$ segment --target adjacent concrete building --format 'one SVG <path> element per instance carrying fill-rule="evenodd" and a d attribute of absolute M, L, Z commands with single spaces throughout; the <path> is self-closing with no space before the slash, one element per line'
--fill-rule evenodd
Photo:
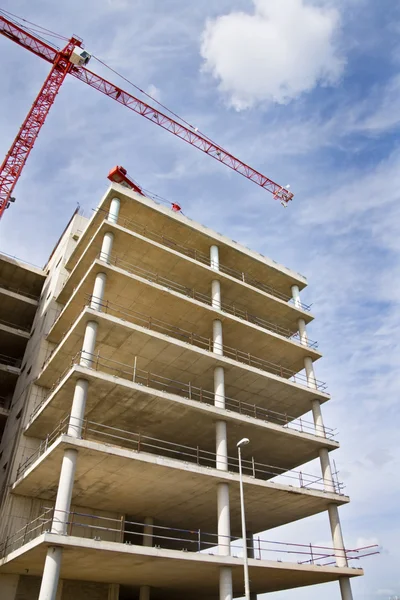
<path fill-rule="evenodd" d="M 113 183 L 90 220 L 74 214 L 43 272 L 35 271 L 35 297 L 18 314 L 18 322 L 34 328 L 26 335 L 23 367 L 18 363 L 13 386 L 6 387 L 6 398 L 13 398 L 0 449 L 1 522 L 0 527 L 0 596 L 2 600 L 93 600 L 230 600 L 244 593 L 237 442 L 245 436 L 251 441 L 243 450 L 243 471 L 251 595 L 258 594 L 338 580 L 342 599 L 351 600 L 350 578 L 363 572 L 348 566 L 337 508 L 349 501 L 331 469 L 329 452 L 339 447 L 323 421 L 321 405 L 329 399 L 325 384 L 315 378 L 313 363 L 322 356 L 305 331 L 313 316 L 299 299 L 306 278 L 126 188 Z M 332 549 L 273 544 L 264 531 L 326 511 L 332 529 Z M 319 457 L 322 473 L 309 476 L 300 466 Z M 15 344 L 20 349 L 10 354 L 21 361 L 24 346 Z M 19 280 L 13 293 L 25 298 Z"/>

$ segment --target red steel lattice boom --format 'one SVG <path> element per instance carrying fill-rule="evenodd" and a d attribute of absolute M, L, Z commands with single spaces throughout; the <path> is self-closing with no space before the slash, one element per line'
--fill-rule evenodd
<path fill-rule="evenodd" d="M 293 198 L 293 194 L 235 157 L 221 147 L 199 133 L 196 129 L 188 127 L 139 99 L 81 65 L 77 66 L 70 61 L 75 47 L 83 47 L 80 39 L 72 37 L 64 49 L 60 51 L 37 37 L 22 27 L 0 15 L 0 33 L 49 62 L 54 64 L 0 169 L 0 217 L 13 199 L 11 195 L 47 115 L 65 78 L 68 73 L 137 113 L 232 169 L 271 193 L 285 205 Z"/>

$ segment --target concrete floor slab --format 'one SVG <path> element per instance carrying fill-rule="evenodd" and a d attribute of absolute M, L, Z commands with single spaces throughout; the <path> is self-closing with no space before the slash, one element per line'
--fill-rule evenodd
<path fill-rule="evenodd" d="M 190 598 L 194 600 L 218 600 L 219 567 L 223 566 L 232 567 L 234 597 L 243 596 L 243 566 L 241 558 L 212 556 L 181 551 L 151 548 L 126 544 L 44 533 L 18 550 L 13 552 L 0 562 L 0 573 L 20 573 L 41 576 L 47 548 L 53 545 L 63 547 L 63 554 L 60 575 L 62 579 L 116 583 L 135 587 L 145 584 L 152 586 L 152 598 L 159 600 L 186 600 Z M 351 577 L 363 575 L 362 569 L 341 568 L 249 559 L 249 572 L 252 592 L 259 594 L 333 581 L 342 576 Z"/>
<path fill-rule="evenodd" d="M 221 262 L 232 268 L 249 273 L 255 278 L 261 281 L 265 280 L 277 290 L 290 296 L 290 288 L 293 284 L 298 285 L 301 290 L 308 283 L 304 276 L 222 235 L 179 213 L 174 212 L 146 197 L 117 184 L 112 184 L 103 197 L 92 218 L 68 264 L 68 268 L 73 265 L 85 244 L 92 236 L 101 219 L 107 215 L 112 197 L 120 198 L 120 219 L 132 219 L 137 223 L 147 227 L 170 240 L 178 240 L 181 245 L 188 246 L 208 255 L 210 246 L 216 244 L 220 247 Z"/>
<path fill-rule="evenodd" d="M 133 515 L 142 520 L 148 515 L 171 527 L 194 529 L 215 532 L 217 527 L 217 483 L 228 482 L 230 489 L 231 521 L 232 536 L 241 537 L 239 486 L 239 474 L 201 466 L 195 464 L 97 442 L 61 435 L 19 478 L 12 487 L 12 493 L 53 501 L 56 495 L 62 458 L 66 448 L 76 448 L 79 452 L 72 501 L 75 505 Z M 245 475 L 243 479 L 247 513 L 246 518 L 249 531 L 257 532 L 263 531 L 325 511 L 330 503 L 344 504 L 349 501 L 347 496 L 284 485 L 255 478 Z"/>
<path fill-rule="evenodd" d="M 250 348 L 253 355 L 297 371 L 303 370 L 305 356 L 311 357 L 314 361 L 322 357 L 318 351 L 270 330 L 251 323 L 176 292 L 172 289 L 126 271 L 122 268 L 96 260 L 91 266 L 75 290 L 49 334 L 48 340 L 58 344 L 69 323 L 74 321 L 91 296 L 97 272 L 107 274 L 106 292 L 103 300 L 104 306 L 103 310 L 107 310 L 106 304 L 111 303 L 108 312 L 133 310 L 166 322 L 172 326 L 181 328 L 207 338 L 212 337 L 212 321 L 219 318 L 223 323 L 224 344 L 246 353 Z M 127 312 L 123 317 L 130 320 Z"/>
<path fill-rule="evenodd" d="M 85 418 L 90 421 L 123 430 L 134 432 L 188 446 L 198 445 L 207 452 L 215 452 L 215 425 L 217 420 L 226 420 L 228 428 L 228 455 L 236 456 L 236 442 L 247 435 L 251 440 L 251 444 L 243 449 L 243 457 L 250 460 L 252 456 L 257 462 L 265 463 L 286 469 L 292 469 L 318 457 L 320 448 L 326 447 L 330 450 L 340 447 L 338 443 L 309 433 L 304 433 L 273 422 L 272 418 L 268 421 L 235 412 L 217 408 L 211 404 L 194 400 L 166 391 L 149 387 L 107 374 L 75 365 L 65 376 L 25 429 L 26 435 L 44 439 L 70 411 L 76 380 L 82 378 L 89 380 L 89 391 L 86 407 Z M 198 427 L 201 421 L 201 433 Z"/>
<path fill-rule="evenodd" d="M 72 358 L 80 352 L 85 328 L 88 321 L 93 320 L 99 322 L 96 351 L 101 357 L 132 366 L 137 355 L 137 367 L 174 380 L 190 382 L 195 386 L 213 390 L 214 367 L 219 366 L 225 367 L 226 395 L 247 402 L 296 417 L 306 413 L 310 410 L 312 399 L 317 398 L 322 402 L 329 400 L 329 395 L 226 357 L 217 355 L 192 345 L 140 326 L 132 324 L 107 314 L 85 308 L 51 356 L 37 379 L 37 384 L 50 388 L 71 363 Z"/>
<path fill-rule="evenodd" d="M 156 271 L 160 275 L 167 277 L 190 288 L 194 288 L 200 293 L 209 294 L 212 280 L 216 279 L 220 280 L 223 296 L 233 302 L 246 306 L 248 311 L 260 317 L 292 330 L 296 332 L 298 319 L 302 318 L 309 323 L 313 318 L 309 312 L 297 309 L 291 304 L 222 272 L 217 272 L 206 265 L 180 253 L 172 248 L 163 245 L 119 225 L 103 220 L 100 224 L 92 239 L 75 266 L 63 289 L 56 300 L 60 303 L 65 304 L 75 288 L 86 273 L 92 263 L 99 255 L 104 234 L 110 230 L 114 235 L 113 254 L 119 261 L 136 264 L 140 256 L 140 266 L 145 269 Z M 73 266 L 67 263 L 66 267 Z"/>

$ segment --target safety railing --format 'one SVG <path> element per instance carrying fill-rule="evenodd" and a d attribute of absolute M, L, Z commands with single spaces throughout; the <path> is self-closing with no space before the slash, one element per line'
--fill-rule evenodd
<path fill-rule="evenodd" d="M 175 326 L 163 321 L 125 307 L 116 303 L 105 300 L 92 296 L 88 296 L 87 301 L 81 308 L 88 307 L 97 311 L 102 312 L 147 329 L 160 333 L 210 352 L 229 358 L 255 368 L 268 372 L 285 379 L 324 392 L 327 388 L 326 383 L 316 379 L 310 381 L 304 373 L 294 371 L 282 365 L 271 362 L 230 346 L 216 342 L 211 339 Z M 67 335 L 73 323 L 70 323 L 61 336 L 62 340 Z M 50 360 L 57 347 L 51 353 L 45 362 L 43 369 Z"/>
<path fill-rule="evenodd" d="M 112 255 L 106 259 L 106 263 L 117 267 L 127 272 L 172 290 L 180 294 L 208 305 L 212 307 L 212 298 L 208 295 L 174 281 L 159 274 L 122 259 L 117 255 Z M 255 315 L 248 311 L 246 307 L 227 298 L 224 302 L 220 302 L 217 308 L 222 311 L 277 334 L 308 347 L 316 349 L 319 343 L 304 336 L 301 337 L 298 331 L 294 331 L 288 328 L 281 326 Z M 103 260 L 102 252 L 98 252 L 97 258 Z"/>
<path fill-rule="evenodd" d="M 0 324 L 2 324 L 12 328 L 15 329 L 25 332 L 30 332 L 32 326 L 28 326 L 16 323 L 12 321 L 6 320 L 0 318 Z"/>
<path fill-rule="evenodd" d="M 0 364 L 17 368 L 21 367 L 22 362 L 20 358 L 11 357 L 3 354 L 0 354 Z"/>
<path fill-rule="evenodd" d="M 185 246 L 166 236 L 150 229 L 144 225 L 131 219 L 125 217 L 119 216 L 117 222 L 121 226 L 135 232 L 160 244 L 176 251 L 209 267 L 211 266 L 210 261 L 210 256 L 194 248 Z M 258 280 L 252 277 L 248 274 L 219 263 L 218 269 L 219 271 L 251 286 L 261 290 L 285 302 L 294 303 L 290 295 L 281 292 L 272 286 Z M 309 311 L 311 306 L 298 302 L 295 304 L 305 311 Z M 104 213 L 105 218 L 109 212 L 102 209 L 97 209 L 99 213 Z"/>
<path fill-rule="evenodd" d="M 85 367 L 89 357 L 91 364 L 90 369 L 112 375 L 116 378 L 121 378 L 147 387 L 154 390 L 164 391 L 181 397 L 210 405 L 215 404 L 215 396 L 214 392 L 203 387 L 196 386 L 190 382 L 184 382 L 165 377 L 139 367 L 142 356 L 136 356 L 131 364 L 123 363 L 97 354 L 89 355 L 85 352 Z M 279 425 L 284 428 L 292 429 L 302 433 L 306 433 L 334 440 L 337 434 L 336 429 L 319 425 L 305 419 L 292 416 L 287 413 L 281 413 L 225 395 L 225 410 L 235 412 L 239 414 Z M 73 365 L 80 364 L 83 352 L 78 352 L 71 360 L 66 368 L 53 384 L 46 397 L 33 411 L 29 420 L 31 423 L 43 405 Z M 256 394 L 251 395 L 255 398 L 259 398 L 261 403 L 266 399 Z"/>
<path fill-rule="evenodd" d="M 152 548 L 212 555 L 219 555 L 219 548 L 229 550 L 225 553 L 239 558 L 242 554 L 242 540 L 233 537 L 223 536 L 200 529 L 188 529 L 164 526 L 153 524 L 149 533 L 147 523 L 120 518 L 106 517 L 83 512 L 54 510 L 54 508 L 43 507 L 41 514 L 11 535 L 0 545 L 0 559 L 43 534 L 51 532 L 54 523 L 62 524 L 66 536 L 77 537 L 81 539 L 91 539 L 99 542 L 104 541 L 132 546 Z M 358 561 L 369 556 L 379 553 L 379 546 L 375 544 L 354 549 L 340 548 L 311 544 L 284 542 L 267 539 L 262 536 L 250 536 L 246 538 L 248 558 L 306 565 L 330 566 L 336 564 L 336 559 L 345 558 L 347 562 Z"/>
<path fill-rule="evenodd" d="M 86 419 L 81 420 L 73 418 L 74 427 L 79 429 L 82 438 L 92 441 L 99 441 L 115 446 L 121 446 L 135 451 L 139 453 L 146 453 L 213 468 L 217 468 L 217 464 L 224 463 L 226 470 L 235 473 L 239 472 L 238 457 L 221 455 L 204 449 L 199 446 L 190 446 L 176 443 L 146 435 L 141 432 L 134 432 L 96 422 Z M 252 457 L 248 459 L 242 459 L 243 474 L 257 479 L 266 480 L 282 479 L 282 482 L 296 487 L 333 492 L 337 494 L 343 494 L 344 484 L 338 481 L 337 477 L 330 479 L 296 470 L 289 470 L 257 461 Z M 30 466 L 40 458 L 60 435 L 67 434 L 70 422 L 70 415 L 67 415 L 30 456 L 19 465 L 17 472 L 17 479 L 21 477 Z"/>
<path fill-rule="evenodd" d="M 40 294 L 32 294 L 28 292 L 21 288 L 17 288 L 9 285 L 3 282 L 1 283 L 0 284 L 0 290 L 4 290 L 13 292 L 26 297 L 33 300 L 38 301 L 40 297 Z"/>

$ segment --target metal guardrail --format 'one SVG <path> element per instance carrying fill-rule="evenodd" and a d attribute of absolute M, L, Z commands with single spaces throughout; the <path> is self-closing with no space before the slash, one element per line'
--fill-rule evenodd
<path fill-rule="evenodd" d="M 74 427 L 81 427 L 81 438 L 93 441 L 101 441 L 114 446 L 120 446 L 139 452 L 144 452 L 212 468 L 217 468 L 217 463 L 224 462 L 227 471 L 234 473 L 239 473 L 238 457 L 225 456 L 203 449 L 199 446 L 189 446 L 160 439 L 145 435 L 141 432 L 133 432 L 92 421 L 87 419 L 79 420 L 74 417 Z M 301 471 L 284 469 L 276 466 L 258 462 L 253 457 L 249 459 L 242 459 L 243 474 L 258 479 L 266 481 L 279 477 L 285 480 L 289 479 L 292 486 L 323 491 L 330 487 L 335 494 L 343 494 L 344 484 L 338 481 L 337 477 L 331 480 Z M 67 415 L 30 456 L 18 466 L 17 479 L 23 476 L 27 469 L 35 463 L 61 435 L 67 434 L 71 415 Z"/>
<path fill-rule="evenodd" d="M 26 326 L 10 321 L 5 320 L 0 318 L 0 324 L 2 324 L 12 328 L 15 329 L 22 331 L 25 333 L 30 333 L 31 327 L 32 326 Z"/>
<path fill-rule="evenodd" d="M 165 277 L 120 258 L 118 255 L 113 254 L 105 260 L 107 264 L 115 266 L 149 281 L 160 285 L 179 293 L 180 294 L 212 307 L 212 297 L 187 286 L 185 286 Z M 293 331 L 250 313 L 245 306 L 233 301 L 227 299 L 216 308 L 222 311 L 277 334 L 303 345 L 315 349 L 318 347 L 318 342 L 312 340 L 307 337 L 302 339 L 298 331 Z M 97 255 L 97 259 L 104 260 L 101 250 Z"/>
<path fill-rule="evenodd" d="M 0 364 L 11 366 L 18 368 L 20 368 L 23 361 L 19 358 L 10 357 L 3 354 L 0 354 Z"/>
<path fill-rule="evenodd" d="M 226 345 L 222 345 L 208 338 L 172 325 L 166 322 L 127 308 L 115 303 L 92 296 L 88 296 L 87 302 L 83 304 L 82 309 L 86 307 L 108 314 L 150 330 L 169 336 L 217 355 L 223 356 L 275 375 L 323 392 L 328 388 L 326 383 L 316 379 L 309 381 L 305 374 L 291 370 L 281 365 L 262 359 L 251 354 Z M 61 340 L 67 335 L 73 323 L 70 323 L 61 336 Z M 43 365 L 43 370 L 57 349 L 56 346 Z"/>
<path fill-rule="evenodd" d="M 209 267 L 210 267 L 210 256 L 196 249 L 185 246 L 131 219 L 119 216 L 117 220 L 117 224 L 172 249 Z M 277 290 L 272 286 L 253 278 L 246 273 L 237 270 L 219 263 L 219 271 L 267 293 L 285 302 L 293 303 L 292 297 Z M 298 301 L 297 304 L 302 310 L 309 311 L 311 307 Z M 103 209 L 97 209 L 97 212 L 102 212 L 108 216 L 108 212 Z"/>
<path fill-rule="evenodd" d="M 131 364 L 126 364 L 97 354 L 89 355 L 85 352 L 85 359 L 91 358 L 91 369 L 96 371 L 110 374 L 114 377 L 134 382 L 155 390 L 165 391 L 187 399 L 211 405 L 215 404 L 215 393 L 202 387 L 195 386 L 190 382 L 184 382 L 158 375 L 150 371 L 141 369 L 138 366 L 142 356 L 136 356 Z M 334 440 L 337 434 L 335 429 L 325 426 L 321 426 L 305 419 L 294 417 L 286 413 L 271 410 L 225 395 L 225 410 L 235 412 L 239 414 L 279 425 L 284 428 L 292 429 L 304 433 Z M 66 368 L 53 384 L 44 400 L 35 408 L 30 417 L 29 422 L 33 421 L 36 415 L 69 370 L 75 365 L 79 365 L 82 357 L 81 350 L 71 360 Z M 266 399 L 253 393 L 254 398 Z"/>
<path fill-rule="evenodd" d="M 43 507 L 42 513 L 6 539 L 0 546 L 0 558 L 4 557 L 46 532 L 50 533 L 54 522 L 62 523 L 68 536 L 118 543 L 143 547 L 146 540 L 146 548 L 150 547 L 213 555 L 218 555 L 218 545 L 227 547 L 234 557 L 242 552 L 242 542 L 236 538 L 215 534 L 198 529 L 186 529 L 152 525 L 152 533 L 147 533 L 146 523 L 95 515 L 89 513 L 56 511 L 52 508 Z M 280 562 L 326 566 L 335 565 L 337 557 L 345 557 L 348 562 L 361 559 L 379 553 L 379 545 L 371 545 L 354 549 L 340 549 L 326 546 L 275 541 L 258 536 L 251 536 L 246 539 L 248 555 L 258 560 L 273 560 Z"/>
<path fill-rule="evenodd" d="M 37 295 L 29 293 L 23 289 L 10 286 L 3 283 L 0 283 L 0 290 L 2 289 L 4 290 L 13 292 L 26 297 L 33 300 L 38 301 L 40 297 L 40 293 Z"/>

